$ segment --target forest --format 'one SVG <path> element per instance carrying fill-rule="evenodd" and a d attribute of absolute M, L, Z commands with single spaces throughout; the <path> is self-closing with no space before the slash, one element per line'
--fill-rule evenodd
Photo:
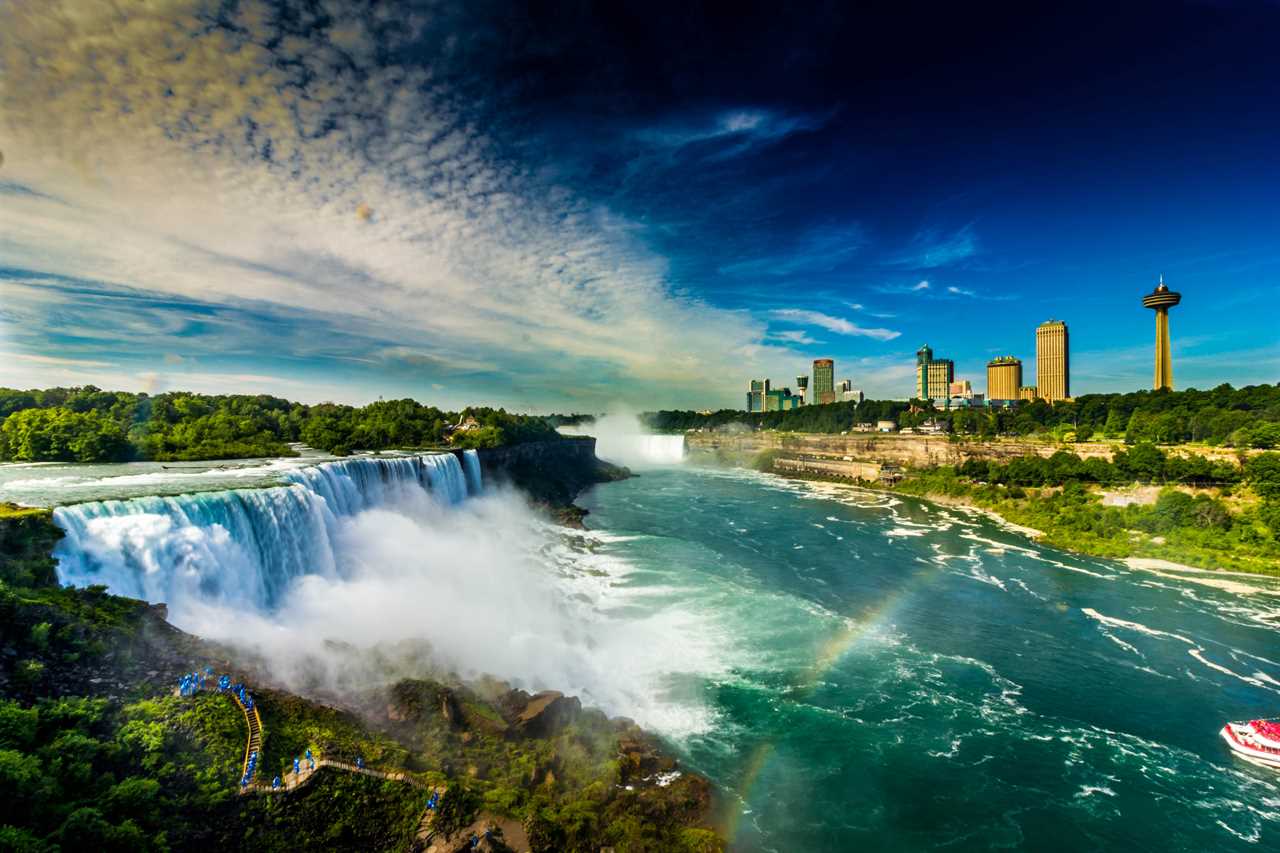
<path fill-rule="evenodd" d="M 93 386 L 36 390 L 0 389 L 0 461 L 36 462 L 41 461 L 111 462 L 142 460 L 166 461 L 247 458 L 297 455 L 289 444 L 298 442 L 342 456 L 358 450 L 408 449 L 449 445 L 455 447 L 491 447 L 560 437 L 544 418 L 509 413 L 502 409 L 469 408 L 459 412 L 445 411 L 410 399 L 379 401 L 360 407 L 330 403 L 307 405 L 267 395 L 204 395 L 180 392 L 152 395 L 100 390 Z M 475 428 L 454 431 L 455 425 L 473 418 Z"/>
<path fill-rule="evenodd" d="M 1046 435 L 1058 440 L 1123 439 L 1128 445 L 1146 441 L 1164 444 L 1198 442 L 1213 445 L 1269 449 L 1280 446 L 1280 384 L 1249 386 L 1237 389 L 1226 383 L 1208 391 L 1141 391 L 1119 394 L 1092 394 L 1051 404 L 1044 401 L 1020 401 L 1010 408 L 994 409 L 972 408 L 942 409 L 927 401 L 873 401 L 833 403 L 777 412 L 749 413 L 738 410 L 723 410 L 705 414 L 692 411 L 655 411 L 641 416 L 648 427 L 663 432 L 741 427 L 816 433 L 837 433 L 854 429 L 855 425 L 891 419 L 904 429 L 932 420 L 946 422 L 953 434 L 985 437 Z"/>

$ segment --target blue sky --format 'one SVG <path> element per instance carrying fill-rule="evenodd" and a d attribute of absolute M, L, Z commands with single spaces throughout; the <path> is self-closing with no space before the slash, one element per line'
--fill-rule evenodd
<path fill-rule="evenodd" d="M 1149 387 L 1154 321 L 1138 300 L 1162 275 L 1184 298 L 1172 316 L 1177 387 L 1274 382 L 1280 374 L 1280 324 L 1271 305 L 1280 281 L 1280 58 L 1272 47 L 1280 6 L 1250 3 L 1073 4 L 1070 8 L 806 5 L 738 4 L 728 11 L 688 4 L 536 4 L 515 15 L 506 4 L 150 4 L 124 2 L 113 8 L 17 0 L 0 10 L 0 384 L 24 387 L 87 382 L 127 389 L 271 392 L 297 399 L 359 401 L 406 395 L 448 406 L 480 402 L 547 411 L 739 405 L 749 377 L 789 380 L 821 356 L 874 398 L 909 395 L 914 349 L 927 342 L 981 389 L 986 359 L 1012 353 L 1033 370 L 1034 325 L 1053 316 L 1070 325 L 1074 393 Z"/>

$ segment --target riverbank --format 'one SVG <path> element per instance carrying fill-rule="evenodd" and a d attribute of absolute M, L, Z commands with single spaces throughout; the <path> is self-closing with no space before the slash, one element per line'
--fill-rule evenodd
<path fill-rule="evenodd" d="M 1119 560 L 1158 560 L 1190 570 L 1280 578 L 1280 557 L 1274 544 L 1261 539 L 1232 549 L 1230 541 L 1195 530 L 1176 529 L 1164 537 L 1125 525 L 1124 521 L 1147 509 L 1143 507 L 1104 507 L 1098 495 L 1077 488 L 1007 489 L 969 482 L 947 469 L 903 472 L 897 481 L 854 481 L 844 476 L 778 466 L 766 458 L 765 470 L 787 478 L 843 484 L 880 492 L 907 495 L 940 504 L 966 507 L 991 515 L 1007 527 L 1051 547 L 1088 556 Z"/>

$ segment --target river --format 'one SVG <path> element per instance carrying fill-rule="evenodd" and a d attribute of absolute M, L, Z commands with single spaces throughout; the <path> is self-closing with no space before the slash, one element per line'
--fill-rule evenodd
<path fill-rule="evenodd" d="M 718 637 L 718 671 L 672 675 L 673 694 L 697 697 L 698 723 L 678 738 L 687 761 L 728 791 L 724 820 L 737 850 L 1194 850 L 1280 849 L 1280 775 L 1233 760 L 1217 733 L 1225 720 L 1280 715 L 1280 596 L 1243 597 L 1209 587 L 1041 548 L 981 515 L 839 486 L 815 485 L 745 472 L 682 467 L 643 471 L 641 477 L 595 489 L 586 499 L 589 527 L 611 536 L 603 549 L 636 567 L 628 582 L 656 586 L 700 612 Z"/>
<path fill-rule="evenodd" d="M 332 462 L 275 472 L 277 488 L 82 504 L 57 514 L 71 533 L 60 549 L 62 579 L 168 601 L 174 622 L 197 633 L 321 655 L 329 637 L 357 644 L 424 638 L 447 665 L 568 691 L 659 731 L 690 767 L 713 778 L 721 792 L 720 820 L 736 851 L 953 850 L 1280 850 L 1280 774 L 1234 761 L 1216 733 L 1225 721 L 1280 714 L 1280 588 L 1261 579 L 1253 596 L 1046 549 L 983 515 L 854 489 L 681 464 L 642 467 L 635 478 L 598 487 L 582 496 L 588 530 L 574 533 L 540 522 L 513 494 L 483 487 L 450 456 L 435 459 Z M 68 478 L 69 497 L 94 491 Z"/>

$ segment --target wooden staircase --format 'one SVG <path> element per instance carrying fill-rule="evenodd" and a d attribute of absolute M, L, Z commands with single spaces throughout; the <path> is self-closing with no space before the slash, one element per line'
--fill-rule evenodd
<path fill-rule="evenodd" d="M 245 718 L 248 731 L 248 737 L 243 762 L 241 779 L 248 772 L 250 755 L 256 752 L 259 757 L 259 762 L 262 758 L 261 745 L 261 735 L 262 727 L 258 709 L 256 705 L 250 711 L 233 692 L 231 695 L 233 700 L 241 710 Z M 250 784 L 254 780 L 250 779 Z"/>

